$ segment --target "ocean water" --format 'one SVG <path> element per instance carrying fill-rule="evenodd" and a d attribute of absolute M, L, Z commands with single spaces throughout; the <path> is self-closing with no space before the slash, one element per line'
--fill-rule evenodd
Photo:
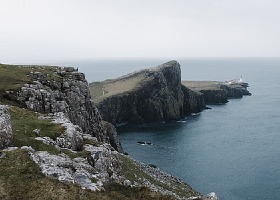
<path fill-rule="evenodd" d="M 222 81 L 239 78 L 242 74 L 244 80 L 250 84 L 249 90 L 253 94 L 239 99 L 232 99 L 228 104 L 211 106 L 212 110 L 206 110 L 196 115 L 187 116 L 184 120 L 177 122 L 146 124 L 142 125 L 131 125 L 118 127 L 118 132 L 124 149 L 134 158 L 144 163 L 157 165 L 161 170 L 177 176 L 197 190 L 203 193 L 216 192 L 221 200 L 245 200 L 268 199 L 280 199 L 280 59 L 274 58 L 249 58 L 239 59 L 192 59 L 180 60 L 183 80 L 215 80 Z M 167 60 L 117 60 L 103 61 L 81 61 L 64 63 L 62 64 L 79 66 L 80 71 L 84 71 L 89 82 L 113 78 L 150 66 L 155 66 Z M 149 142 L 153 145 L 139 145 L 138 141 Z"/>

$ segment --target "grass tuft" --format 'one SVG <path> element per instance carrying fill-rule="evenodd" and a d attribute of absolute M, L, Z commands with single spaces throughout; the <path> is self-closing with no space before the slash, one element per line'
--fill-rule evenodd
<path fill-rule="evenodd" d="M 38 151 L 48 151 L 51 153 L 58 153 L 57 149 L 54 146 L 45 144 L 40 141 L 34 139 L 38 136 L 32 131 L 35 129 L 40 129 L 41 136 L 45 136 L 54 139 L 58 137 L 64 132 L 64 128 L 58 124 L 51 123 L 50 120 L 44 119 L 38 119 L 39 114 L 33 112 L 28 110 L 12 106 L 9 107 L 9 112 L 11 116 L 11 121 L 13 132 L 13 146 L 21 147 L 22 146 L 30 146 Z"/>

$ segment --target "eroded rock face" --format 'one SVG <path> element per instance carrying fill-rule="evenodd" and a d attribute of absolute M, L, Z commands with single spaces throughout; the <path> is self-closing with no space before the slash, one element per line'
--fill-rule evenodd
<path fill-rule="evenodd" d="M 98 191 L 103 190 L 103 185 L 111 183 L 122 183 L 125 179 L 120 172 L 121 168 L 121 165 L 118 158 L 118 151 L 111 151 L 111 146 L 104 144 L 98 147 L 86 144 L 83 149 L 89 153 L 87 158 L 78 157 L 71 159 L 70 157 L 63 153 L 56 155 L 51 154 L 45 151 L 36 151 L 30 147 L 25 147 L 20 148 L 28 151 L 30 156 L 35 163 L 41 168 L 43 174 L 49 177 L 55 178 L 62 182 L 67 183 L 75 183 L 79 185 L 83 188 L 89 189 L 94 191 Z M 72 153 L 75 154 L 74 150 Z"/>
<path fill-rule="evenodd" d="M 11 144 L 13 136 L 12 131 L 11 125 L 10 116 L 8 112 L 7 107 L 3 105 L 0 105 L 0 149 L 4 148 Z"/>
<path fill-rule="evenodd" d="M 186 114 L 193 113 L 197 113 L 202 111 L 205 107 L 205 101 L 203 96 L 201 93 L 193 91 L 192 90 L 188 88 L 183 85 L 181 85 L 184 96 L 184 101 L 183 99 L 184 104 L 183 109 L 184 107 L 184 113 Z"/>
<path fill-rule="evenodd" d="M 105 130 L 103 126 L 101 117 L 97 109 L 91 101 L 90 98 L 90 93 L 88 89 L 88 84 L 83 73 L 78 72 L 74 68 L 69 67 L 65 68 L 58 68 L 56 73 L 57 79 L 48 80 L 46 74 L 34 72 L 29 76 L 34 80 L 32 84 L 25 84 L 18 93 L 18 100 L 26 105 L 30 109 L 42 113 L 54 113 L 63 112 L 70 121 L 82 128 L 82 132 L 86 134 L 90 134 L 97 138 L 98 140 L 103 142 L 107 140 Z M 73 149 L 80 148 L 77 146 Z M 77 145 L 80 143 L 78 140 Z"/>
<path fill-rule="evenodd" d="M 124 151 L 118 138 L 116 129 L 111 123 L 104 121 L 102 122 L 104 127 L 105 133 L 105 135 L 107 139 L 107 143 L 112 144 L 110 145 L 118 151 L 118 152 L 123 153 L 124 153 Z"/>
<path fill-rule="evenodd" d="M 156 67 L 140 71 L 134 74 L 126 76 L 126 80 L 136 76 L 143 77 L 143 81 L 140 82 L 139 86 L 129 91 L 107 97 L 97 104 L 97 106 L 104 120 L 108 121 L 114 124 L 129 122 L 136 123 L 155 122 L 162 121 L 179 120 L 186 114 L 193 112 L 201 111 L 204 106 L 198 94 L 187 91 L 187 89 L 182 90 L 180 64 L 176 61 L 171 61 Z"/>
<path fill-rule="evenodd" d="M 103 131 L 101 124 L 101 118 L 97 110 L 91 102 L 90 99 L 90 95 L 87 82 L 85 79 L 84 74 L 78 72 L 73 69 L 75 68 L 58 68 L 57 75 L 61 77 L 54 80 L 48 80 L 44 74 L 35 72 L 30 75 L 34 81 L 32 84 L 26 84 L 22 87 L 20 92 L 18 94 L 18 100 L 26 105 L 30 109 L 39 112 L 43 113 L 47 113 L 64 112 L 71 121 L 75 124 L 79 125 L 83 130 L 86 133 L 92 134 L 101 140 Z"/>

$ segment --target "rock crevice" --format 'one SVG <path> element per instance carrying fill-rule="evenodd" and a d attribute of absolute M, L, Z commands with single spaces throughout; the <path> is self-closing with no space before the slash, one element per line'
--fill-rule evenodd
<path fill-rule="evenodd" d="M 34 111 L 42 113 L 54 113 L 63 112 L 72 123 L 79 126 L 84 134 L 90 134 L 95 137 L 100 141 L 105 142 L 107 141 L 105 130 L 102 123 L 102 119 L 97 109 L 91 101 L 90 93 L 88 88 L 88 84 L 83 73 L 81 73 L 70 67 L 58 67 L 55 73 L 57 79 L 48 79 L 47 75 L 40 72 L 34 72 L 29 75 L 33 80 L 33 83 L 24 85 L 18 93 L 17 100 L 23 103 L 28 108 Z M 114 146 L 121 147 L 119 144 Z M 122 149 L 116 149 L 118 150 L 122 152 Z"/>

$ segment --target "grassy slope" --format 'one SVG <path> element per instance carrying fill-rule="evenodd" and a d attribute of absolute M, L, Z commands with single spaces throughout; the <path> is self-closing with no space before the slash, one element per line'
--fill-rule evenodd
<path fill-rule="evenodd" d="M 188 88 L 189 88 L 195 91 L 206 90 L 221 90 L 220 87 L 222 84 L 222 82 L 212 81 L 182 81 L 182 84 Z"/>
<path fill-rule="evenodd" d="M 123 77 L 117 79 L 102 81 L 104 82 L 94 82 L 89 85 L 90 90 L 93 100 L 93 101 L 97 103 L 101 101 L 105 98 L 115 95 L 130 91 L 138 87 L 145 78 L 144 74 L 138 74 L 137 76 Z"/>
<path fill-rule="evenodd" d="M 32 78 L 28 75 L 32 72 L 41 72 L 45 74 L 48 74 L 47 79 L 53 79 L 57 80 L 61 78 L 61 77 L 53 73 L 56 71 L 57 67 L 32 66 L 26 66 L 10 65 L 0 64 L 0 103 L 11 104 L 16 105 L 15 98 L 14 100 L 13 94 L 8 94 L 4 91 L 10 91 L 14 93 L 20 89 L 24 84 L 28 83 L 32 83 Z"/>
<path fill-rule="evenodd" d="M 89 199 L 96 200 L 104 200 L 113 199 L 117 200 L 142 199 L 168 199 L 170 198 L 152 192 L 146 188 L 129 188 L 118 185 L 112 185 L 105 187 L 106 191 L 100 192 L 93 192 L 89 190 L 84 190 L 74 184 L 65 184 L 55 180 L 45 177 L 40 171 L 37 165 L 32 161 L 31 161 L 26 151 L 20 150 L 15 150 L 17 151 L 7 152 L 6 157 L 0 160 L 0 199 L 11 200 L 21 199 L 36 200 L 45 200 L 54 199 L 61 200 L 65 199 L 70 200 Z"/>

